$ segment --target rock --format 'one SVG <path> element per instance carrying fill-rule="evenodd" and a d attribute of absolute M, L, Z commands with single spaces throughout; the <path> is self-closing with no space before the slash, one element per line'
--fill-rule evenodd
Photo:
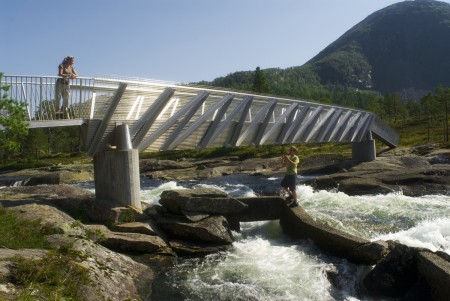
<path fill-rule="evenodd" d="M 212 214 L 225 215 L 234 214 L 244 210 L 248 207 L 238 200 L 228 197 L 226 193 L 213 189 L 185 189 L 166 191 L 162 192 L 160 203 L 170 212 L 174 214 L 182 214 L 182 212 L 191 212 Z"/>
<path fill-rule="evenodd" d="M 375 194 L 385 194 L 397 191 L 393 189 L 382 183 L 376 179 L 370 178 L 352 177 L 347 179 L 341 180 L 338 185 L 338 190 L 345 193 L 348 195 L 354 195 Z"/>
<path fill-rule="evenodd" d="M 127 233 L 110 231 L 105 225 L 86 225 L 85 227 L 94 234 L 98 233 L 98 242 L 102 245 L 112 250 L 123 252 L 137 252 L 148 253 L 161 252 L 163 253 L 170 252 L 168 245 L 163 239 L 157 236 L 148 235 L 137 233 Z"/>
<path fill-rule="evenodd" d="M 128 206 L 129 207 L 124 207 L 113 202 L 104 201 L 100 201 L 96 200 L 92 204 L 86 211 L 87 216 L 91 221 L 95 223 L 112 224 L 121 224 L 130 222 L 141 221 L 145 221 L 148 217 L 142 210 Z"/>
<path fill-rule="evenodd" d="M 449 300 L 450 294 L 450 262 L 446 260 L 438 254 L 433 253 L 428 250 L 418 251 L 418 270 L 430 287 L 431 293 L 433 297 L 433 300 Z"/>
<path fill-rule="evenodd" d="M 36 203 L 36 202 L 56 205 L 65 209 L 66 204 L 68 208 L 78 209 L 78 206 L 83 202 L 93 199 L 94 195 L 91 191 L 71 185 L 62 184 L 60 185 L 49 185 L 27 186 L 7 187 L 0 189 L 0 204 L 6 207 L 15 206 L 19 204 L 32 203 Z"/>
<path fill-rule="evenodd" d="M 20 257 L 25 259 L 34 260 L 41 259 L 47 255 L 49 251 L 50 250 L 38 249 L 24 249 L 16 250 L 4 248 L 0 248 L 0 263 L 6 262 L 9 259 L 15 257 Z"/>
<path fill-rule="evenodd" d="M 238 157 L 223 157 L 217 158 L 201 160 L 182 161 L 156 160 L 140 160 L 141 171 L 141 175 L 154 179 L 174 180 L 193 179 L 204 179 L 213 177 L 224 176 L 236 173 L 262 173 L 266 171 L 272 173 L 271 169 L 280 167 L 280 158 L 250 158 L 240 161 Z"/>
<path fill-rule="evenodd" d="M 0 186 L 4 185 L 8 186 L 12 185 L 21 186 L 31 186 L 47 184 L 49 185 L 68 184 L 93 180 L 93 174 L 92 165 L 83 164 L 78 166 L 69 165 L 65 166 L 57 166 L 33 169 L 28 169 L 17 171 L 3 173 L 0 177 Z"/>
<path fill-rule="evenodd" d="M 79 264 L 87 269 L 91 282 L 87 285 L 83 285 L 80 289 L 83 295 L 83 300 L 90 300 L 94 301 L 107 300 L 149 300 L 151 293 L 151 284 L 154 279 L 157 272 L 154 271 L 149 267 L 133 260 L 128 256 L 114 252 L 89 240 L 81 239 L 72 239 L 71 244 L 71 248 L 81 254 L 78 258 Z M 67 238 L 62 237 L 62 235 L 53 235 L 48 239 L 54 247 L 62 246 L 67 244 Z"/>
<path fill-rule="evenodd" d="M 217 198 L 224 198 L 228 196 L 226 193 L 220 190 L 209 188 L 197 188 L 195 189 L 179 189 L 166 191 L 162 192 L 161 197 L 161 199 L 170 200 L 176 200 L 181 198 L 185 199 L 193 197 Z"/>
<path fill-rule="evenodd" d="M 215 216 L 204 219 L 198 222 L 189 222 L 181 217 L 174 216 L 172 217 L 165 217 L 157 221 L 157 225 L 165 231 L 170 238 L 185 240 L 189 241 L 204 242 L 222 244 L 231 244 L 233 241 L 233 237 L 228 225 L 227 220 L 221 216 Z"/>
<path fill-rule="evenodd" d="M 391 252 L 385 258 L 378 262 L 374 269 L 367 274 L 363 280 L 364 287 L 372 296 L 383 297 L 401 297 L 412 287 L 417 280 L 419 276 L 416 264 L 415 251 L 405 245 L 395 244 Z"/>
<path fill-rule="evenodd" d="M 326 189 L 327 190 L 336 189 L 349 195 L 382 194 L 399 191 L 408 196 L 419 196 L 427 194 L 445 194 L 450 188 L 450 165 L 440 164 L 431 165 L 427 158 L 409 154 L 401 157 L 380 157 L 371 162 L 365 162 L 355 165 L 348 169 L 336 173 L 319 176 L 313 179 L 306 180 L 304 184 L 309 184 L 318 190 Z"/>
<path fill-rule="evenodd" d="M 67 235 L 72 236 L 81 237 L 85 235 L 85 230 L 82 224 L 78 222 L 70 216 L 54 207 L 48 205 L 32 204 L 25 205 L 21 205 L 9 208 L 16 211 L 19 213 L 19 218 L 29 220 L 35 220 L 40 222 L 43 227 L 50 227 L 59 233 L 63 233 Z"/>
<path fill-rule="evenodd" d="M 20 257 L 29 260 L 40 260 L 44 258 L 48 254 L 49 250 L 35 249 L 27 249 L 15 250 L 3 248 L 0 248 L 0 300 L 17 300 L 17 294 L 19 289 L 15 284 L 11 283 L 11 279 L 14 278 L 15 258 Z"/>
<path fill-rule="evenodd" d="M 168 212 L 167 209 L 160 205 L 153 205 L 143 210 L 152 220 L 157 220 L 161 218 Z"/>
<path fill-rule="evenodd" d="M 381 259 L 385 257 L 389 252 L 389 244 L 384 241 L 374 241 L 376 242 L 371 242 L 357 247 L 352 253 L 350 257 L 356 261 L 362 263 L 360 264 L 365 264 L 369 265 L 377 262 Z"/>
<path fill-rule="evenodd" d="M 228 245 L 224 245 L 220 244 L 216 245 L 209 243 L 208 244 L 204 243 L 193 242 L 181 240 L 171 240 L 169 243 L 171 247 L 178 255 L 187 256 L 202 256 L 214 253 L 221 251 L 225 251 L 231 247 Z"/>
<path fill-rule="evenodd" d="M 301 161 L 299 167 L 299 171 L 302 175 L 319 174 L 324 174 L 335 173 L 351 167 L 353 163 L 349 160 L 344 155 L 338 154 L 322 154 L 310 156 L 306 158 Z"/>
<path fill-rule="evenodd" d="M 143 234 L 148 235 L 153 235 L 153 236 L 161 234 L 161 232 L 157 227 L 153 221 L 149 220 L 141 222 L 133 222 L 113 225 L 111 226 L 112 230 L 119 232 L 131 232 Z"/>
<path fill-rule="evenodd" d="M 192 222 L 197 222 L 209 217 L 211 215 L 197 212 L 193 212 L 185 211 L 184 210 L 181 212 L 183 216 L 187 219 Z"/>
<path fill-rule="evenodd" d="M 140 173 L 144 173 L 156 171 L 161 171 L 177 169 L 184 169 L 192 167 L 196 166 L 194 165 L 196 164 L 185 161 L 160 160 L 154 159 L 140 159 L 139 162 L 140 169 Z"/>

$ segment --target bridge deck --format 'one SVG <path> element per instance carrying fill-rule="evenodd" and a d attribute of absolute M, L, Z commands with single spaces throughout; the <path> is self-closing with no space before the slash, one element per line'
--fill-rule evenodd
<path fill-rule="evenodd" d="M 373 136 L 391 147 L 397 146 L 399 138 L 395 132 L 370 112 L 343 107 L 326 105 L 307 101 L 215 89 L 141 80 L 129 80 L 106 78 L 79 78 L 72 81 L 68 112 L 64 118 L 55 114 L 54 101 L 54 89 L 55 77 L 4 76 L 1 84 L 10 86 L 10 97 L 27 103 L 28 116 L 31 127 L 43 127 L 72 126 L 86 124 L 88 129 L 86 137 L 87 153 L 92 155 L 114 144 L 114 130 L 118 124 L 128 124 L 133 146 L 141 151 L 148 150 L 192 149 L 209 147 L 320 142 L 357 142 L 369 139 Z"/>

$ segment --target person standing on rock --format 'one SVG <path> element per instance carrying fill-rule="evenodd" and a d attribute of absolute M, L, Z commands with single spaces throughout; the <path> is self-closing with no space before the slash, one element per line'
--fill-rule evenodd
<path fill-rule="evenodd" d="M 286 168 L 286 173 L 284 177 L 281 182 L 281 185 L 284 190 L 288 192 L 289 196 L 288 197 L 288 206 L 294 206 L 298 205 L 297 201 L 296 186 L 297 171 L 297 167 L 299 163 L 299 159 L 297 155 L 297 149 L 295 146 L 291 146 L 288 155 L 283 155 L 282 159 L 282 163 Z"/>

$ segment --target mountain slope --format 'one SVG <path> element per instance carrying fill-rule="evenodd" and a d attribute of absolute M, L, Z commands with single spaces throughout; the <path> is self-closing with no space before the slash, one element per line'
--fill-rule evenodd
<path fill-rule="evenodd" d="M 450 87 L 450 4 L 431 0 L 417 0 L 400 2 L 375 12 L 349 30 L 304 65 L 285 69 L 275 68 L 263 70 L 272 93 L 297 97 L 312 97 L 319 98 L 327 93 L 322 91 L 324 86 L 330 85 L 368 90 L 384 94 L 391 93 L 422 95 L 424 91 L 434 90 L 439 84 Z M 254 71 L 241 71 L 216 79 L 209 84 L 224 87 L 251 90 Z"/>
<path fill-rule="evenodd" d="M 405 1 L 387 7 L 374 13 L 348 31 L 306 64 L 312 65 L 323 83 L 337 83 L 362 88 L 369 88 L 383 93 L 396 92 L 409 89 L 418 90 L 432 90 L 440 83 L 446 86 L 450 86 L 450 4 L 437 1 Z"/>

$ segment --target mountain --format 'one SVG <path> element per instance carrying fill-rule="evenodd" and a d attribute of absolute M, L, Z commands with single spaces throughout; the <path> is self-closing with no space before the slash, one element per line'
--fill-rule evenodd
<path fill-rule="evenodd" d="M 417 0 L 400 2 L 375 12 L 349 30 L 304 65 L 285 69 L 276 68 L 263 70 L 272 93 L 297 97 L 320 96 L 322 87 L 337 86 L 377 92 L 382 94 L 391 93 L 422 95 L 427 91 L 433 91 L 440 84 L 446 87 L 450 87 L 450 4 L 432 0 Z M 209 84 L 217 86 L 251 90 L 254 72 L 250 71 L 242 71 L 218 78 Z"/>
<path fill-rule="evenodd" d="M 307 63 L 313 66 L 322 83 L 337 83 L 354 87 L 372 89 L 382 93 L 397 92 L 410 89 L 417 90 L 433 90 L 440 83 L 446 86 L 450 86 L 450 4 L 437 1 L 415 1 L 401 2 L 387 7 L 372 14 L 348 31 Z"/>

